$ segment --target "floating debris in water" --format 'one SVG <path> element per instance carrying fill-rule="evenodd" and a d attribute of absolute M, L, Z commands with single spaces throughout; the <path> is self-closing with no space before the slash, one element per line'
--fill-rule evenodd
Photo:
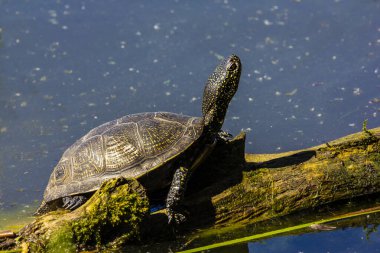
<path fill-rule="evenodd" d="M 353 94 L 357 96 L 360 95 L 361 95 L 362 91 L 360 88 L 354 88 L 353 90 Z"/>
<path fill-rule="evenodd" d="M 290 92 L 285 93 L 286 96 L 292 96 L 296 94 L 298 90 L 296 87 L 295 89 Z"/>
<path fill-rule="evenodd" d="M 331 226 L 322 224 L 313 224 L 309 226 L 311 227 L 310 228 L 315 230 L 326 231 L 330 231 L 336 229 L 336 227 L 335 226 Z"/>
<path fill-rule="evenodd" d="M 157 31 L 160 30 L 160 23 L 156 23 L 156 25 L 155 23 L 153 27 L 155 31 L 156 29 Z"/>
<path fill-rule="evenodd" d="M 48 12 L 49 16 L 54 17 L 54 18 L 58 16 L 56 10 L 49 10 Z"/>
<path fill-rule="evenodd" d="M 380 98 L 374 98 L 370 100 L 370 103 L 380 103 Z"/>
<path fill-rule="evenodd" d="M 48 100 L 52 100 L 54 97 L 51 95 L 46 94 L 46 95 L 43 96 L 43 99 Z"/>
<path fill-rule="evenodd" d="M 218 60 L 223 60 L 224 58 L 222 55 L 211 51 L 210 53 L 214 55 Z"/>
<path fill-rule="evenodd" d="M 263 21 L 264 25 L 269 26 L 273 24 L 274 23 L 269 21 L 269 20 L 266 19 Z"/>
<path fill-rule="evenodd" d="M 290 117 L 286 117 L 283 119 L 288 120 L 293 120 L 297 119 L 295 115 L 291 115 Z"/>
<path fill-rule="evenodd" d="M 249 127 L 247 128 L 242 128 L 241 131 L 243 131 L 247 133 L 251 132 L 252 130 L 253 129 Z"/>
<path fill-rule="evenodd" d="M 264 79 L 269 81 L 272 80 L 272 77 L 265 74 L 263 77 Z"/>
<path fill-rule="evenodd" d="M 271 62 L 273 65 L 277 65 L 279 62 L 279 60 L 277 59 L 272 59 Z"/>
<path fill-rule="evenodd" d="M 132 91 L 134 93 L 138 90 L 133 86 L 131 86 L 129 87 L 130 91 Z"/>
<path fill-rule="evenodd" d="M 192 103 L 200 99 L 196 97 L 192 97 L 190 100 L 190 103 Z"/>
<path fill-rule="evenodd" d="M 125 47 L 126 49 L 127 43 L 126 41 L 125 41 L 121 41 L 120 44 L 120 48 L 124 49 Z"/>
<path fill-rule="evenodd" d="M 324 85 L 324 82 L 313 82 L 311 85 L 312 87 L 316 87 Z"/>
<path fill-rule="evenodd" d="M 49 23 L 50 23 L 54 25 L 57 25 L 59 23 L 57 19 L 58 15 L 56 10 L 49 10 L 48 13 L 50 17 L 49 21 L 48 19 Z"/>
<path fill-rule="evenodd" d="M 164 85 L 169 86 L 169 85 L 171 82 L 170 78 L 169 80 L 165 80 L 163 83 Z"/>

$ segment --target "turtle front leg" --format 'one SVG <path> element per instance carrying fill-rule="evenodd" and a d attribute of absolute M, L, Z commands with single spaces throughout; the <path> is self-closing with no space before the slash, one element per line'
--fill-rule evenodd
<path fill-rule="evenodd" d="M 220 130 L 217 135 L 220 138 L 218 139 L 225 141 L 223 142 L 227 142 L 233 139 L 233 135 L 229 133 L 224 131 L 225 130 Z"/>
<path fill-rule="evenodd" d="M 180 205 L 184 197 L 185 190 L 186 188 L 189 175 L 189 169 L 182 166 L 176 170 L 173 177 L 169 192 L 167 196 L 166 203 L 166 207 L 168 218 L 168 223 L 171 224 L 173 223 L 178 224 L 182 223 L 186 221 L 186 216 L 180 212 Z"/>
<path fill-rule="evenodd" d="M 63 206 L 62 207 L 68 210 L 72 210 L 71 211 L 77 208 L 83 204 L 87 201 L 87 198 L 85 196 L 81 195 L 77 195 L 75 196 L 69 196 L 62 198 L 63 204 Z"/>

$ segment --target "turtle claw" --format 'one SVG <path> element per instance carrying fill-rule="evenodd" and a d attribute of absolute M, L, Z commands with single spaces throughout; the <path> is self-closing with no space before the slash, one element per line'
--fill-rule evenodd
<path fill-rule="evenodd" d="M 218 137 L 222 140 L 226 142 L 231 140 L 232 138 L 233 140 L 233 135 L 229 133 L 222 130 L 221 129 L 218 133 Z"/>
<path fill-rule="evenodd" d="M 87 201 L 87 199 L 86 197 L 81 195 L 76 195 L 78 196 L 69 196 L 65 197 L 62 199 L 64 204 L 63 205 L 62 207 L 66 209 L 71 211 L 74 210 L 80 206 Z"/>
<path fill-rule="evenodd" d="M 183 224 L 183 223 L 187 221 L 186 215 L 183 214 L 183 213 L 172 211 L 174 210 L 169 209 L 167 212 L 168 220 L 168 224 L 177 225 Z"/>

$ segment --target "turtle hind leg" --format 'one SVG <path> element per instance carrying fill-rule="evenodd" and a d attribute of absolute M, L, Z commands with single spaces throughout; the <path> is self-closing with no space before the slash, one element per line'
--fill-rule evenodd
<path fill-rule="evenodd" d="M 40 206 L 33 215 L 34 216 L 38 216 L 46 213 L 50 211 L 50 208 L 48 204 L 44 201 L 43 200 Z"/>
<path fill-rule="evenodd" d="M 71 211 L 77 208 L 83 204 L 87 201 L 87 197 L 83 195 L 77 195 L 75 196 L 70 196 L 64 197 L 62 198 L 63 204 L 63 206 L 62 207 L 68 210 L 72 210 Z"/>

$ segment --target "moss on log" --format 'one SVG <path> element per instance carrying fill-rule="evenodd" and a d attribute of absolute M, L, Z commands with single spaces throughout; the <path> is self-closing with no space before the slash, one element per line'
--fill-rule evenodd
<path fill-rule="evenodd" d="M 100 247 L 116 239 L 119 246 L 125 241 L 129 242 L 138 239 L 140 230 L 139 225 L 148 213 L 149 204 L 142 186 L 135 180 L 120 178 L 116 178 L 105 182 L 97 192 L 83 205 L 77 209 L 71 212 L 65 211 L 55 211 L 39 217 L 33 222 L 25 227 L 20 231 L 18 241 L 26 248 L 33 252 L 57 252 L 60 248 L 66 252 L 74 252 L 81 248 Z"/>
<path fill-rule="evenodd" d="M 380 127 L 358 133 L 318 146 L 302 150 L 275 154 L 244 154 L 245 134 L 241 133 L 231 141 L 219 144 L 211 156 L 192 176 L 188 186 L 184 206 L 189 212 L 189 221 L 181 227 L 190 231 L 199 226 L 220 226 L 258 222 L 337 201 L 380 192 Z M 119 245 L 137 238 L 145 242 L 161 237 L 167 238 L 173 235 L 172 230 L 167 224 L 167 219 L 163 211 L 148 215 L 148 201 L 143 190 L 136 180 L 114 179 L 105 183 L 92 197 L 88 202 L 73 212 L 53 212 L 37 218 L 34 222 L 22 229 L 19 234 L 19 242 L 24 242 L 24 247 L 47 250 L 58 245 L 74 249 L 85 248 L 89 245 Z M 110 230 L 119 232 L 110 236 Z M 145 226 L 139 226 L 143 221 Z M 144 231 L 143 227 L 150 228 Z"/>

